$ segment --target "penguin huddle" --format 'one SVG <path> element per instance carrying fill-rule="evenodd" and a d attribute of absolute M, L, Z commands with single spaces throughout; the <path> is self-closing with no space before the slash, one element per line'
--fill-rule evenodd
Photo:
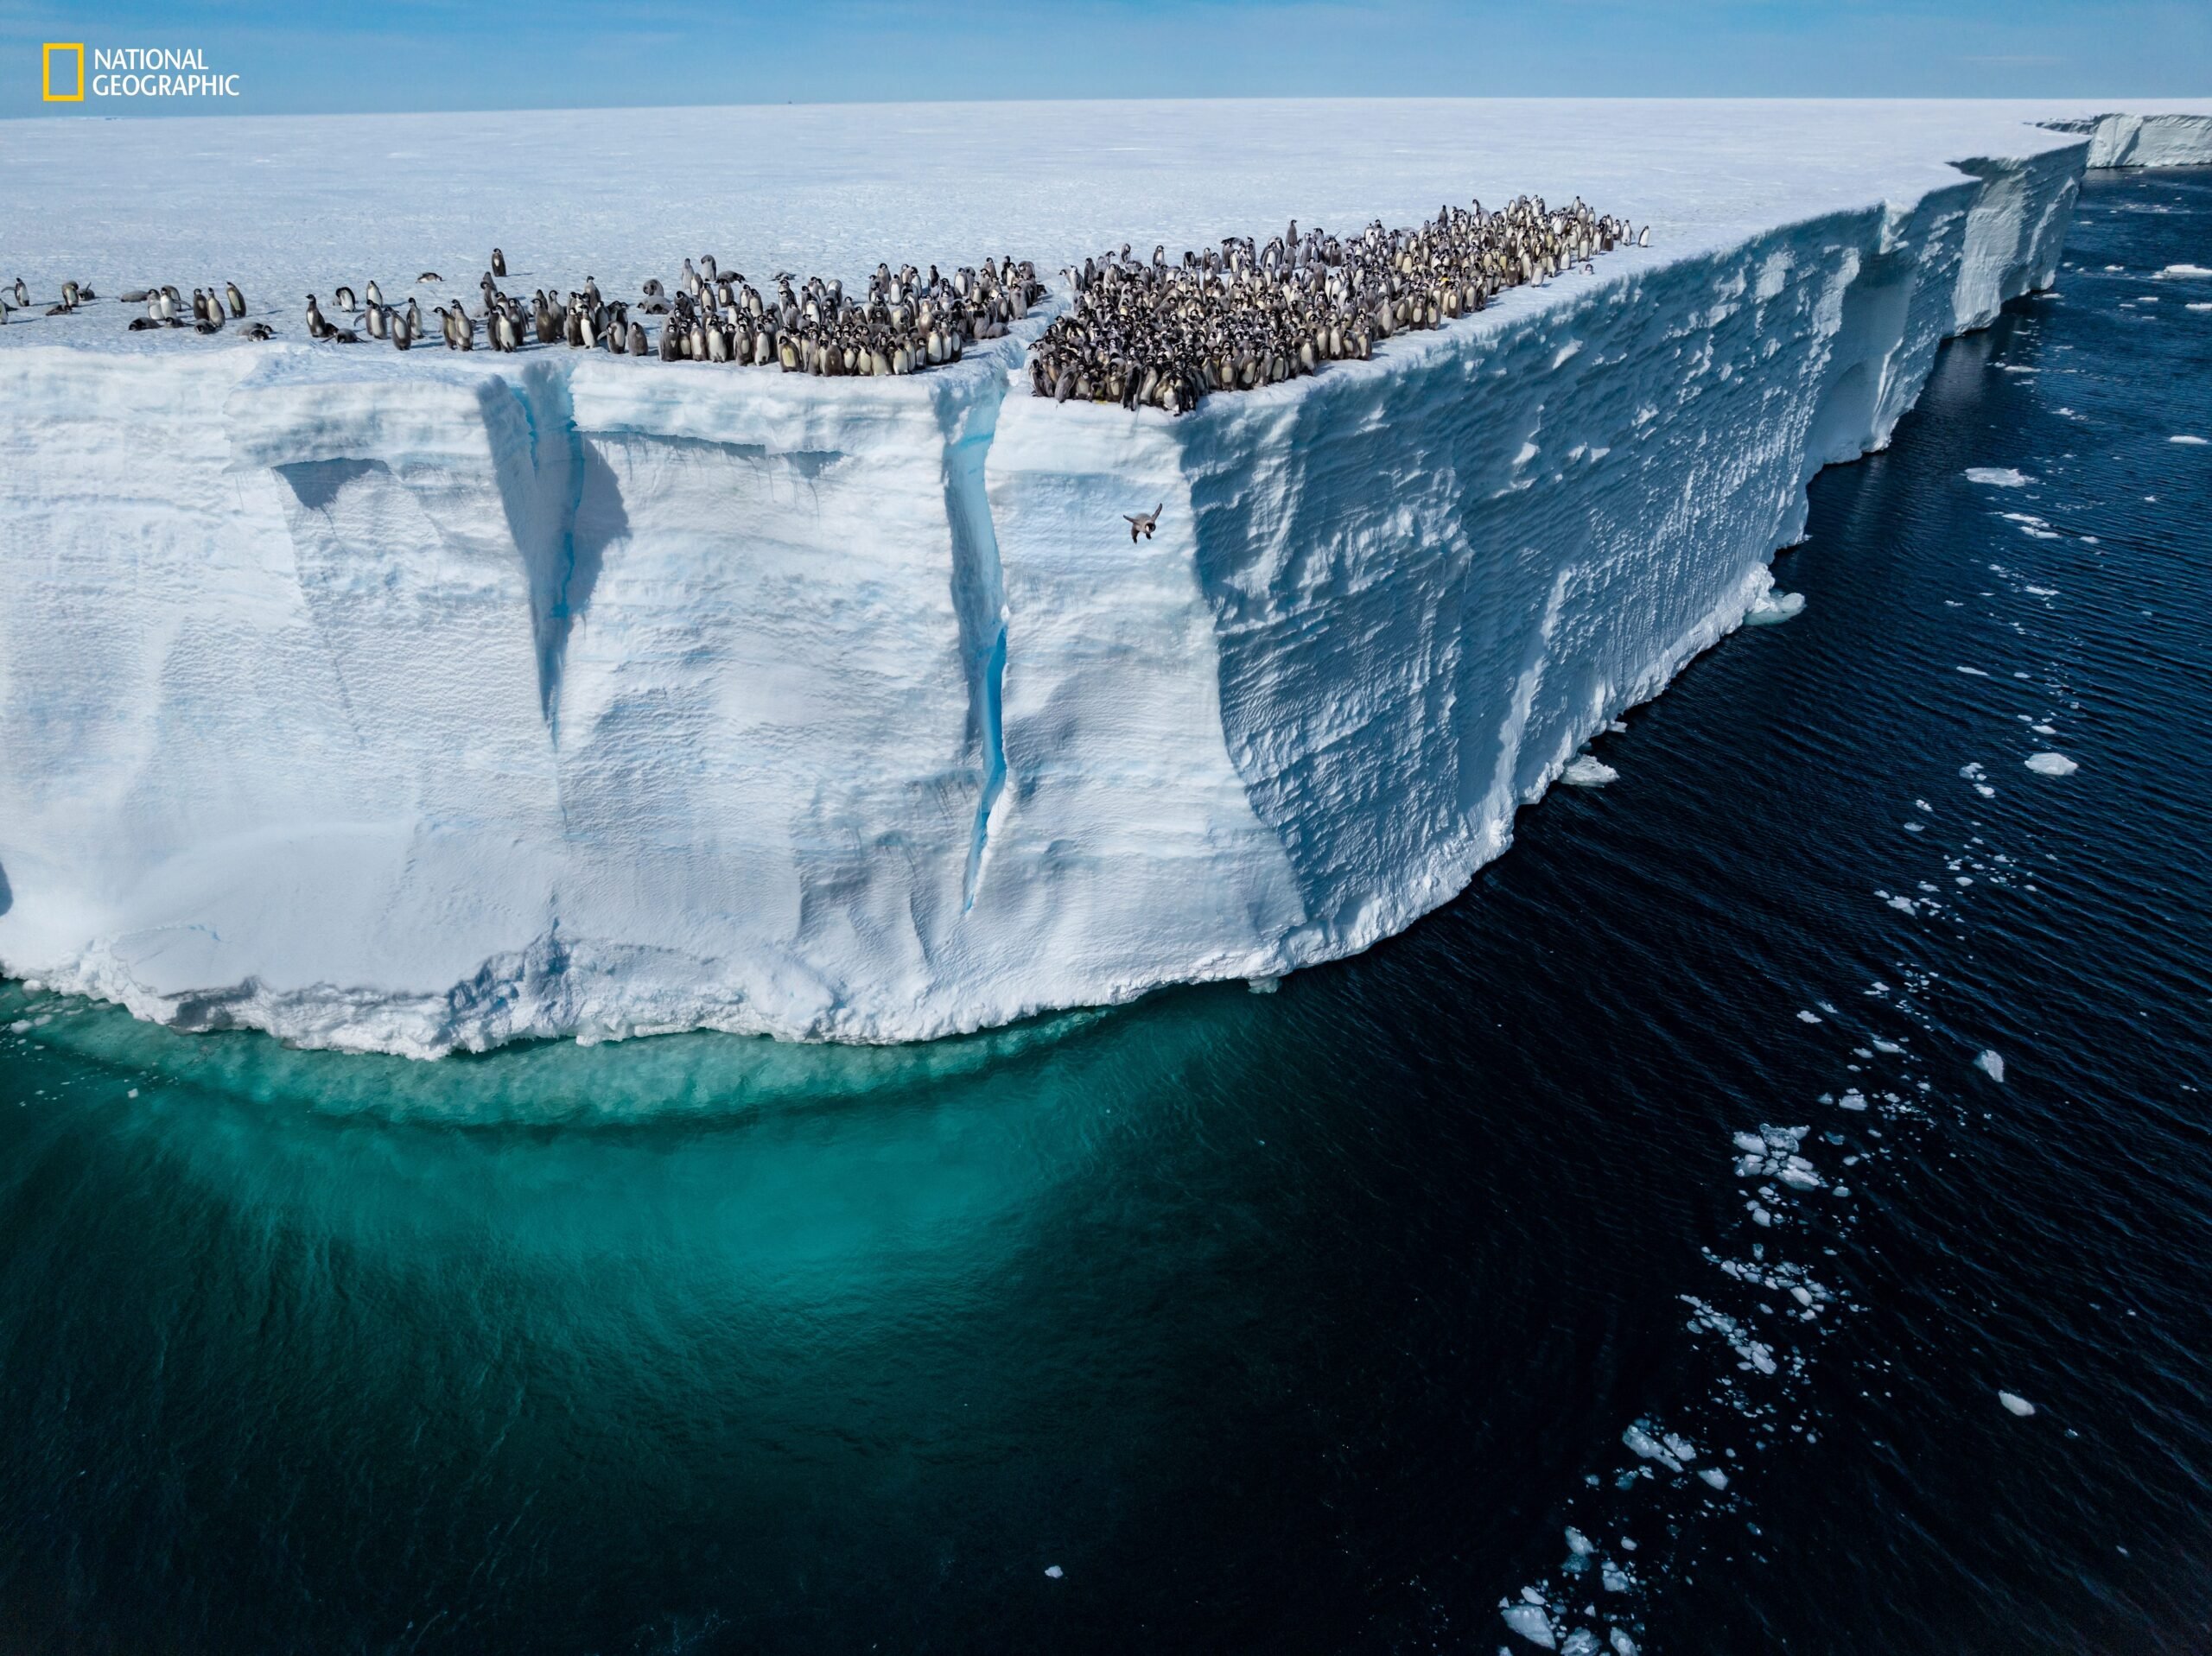
<path fill-rule="evenodd" d="M 1498 291 L 1581 268 L 1632 238 L 1629 224 L 1575 202 L 1555 212 L 1540 198 L 1522 196 L 1501 212 L 1446 206 L 1433 223 L 1393 231 L 1376 221 L 1347 241 L 1315 228 L 1301 235 L 1295 222 L 1262 248 L 1248 238 L 1224 238 L 1219 252 L 1187 252 L 1174 264 L 1157 245 L 1149 262 L 1131 257 L 1129 246 L 1066 271 L 1074 301 L 1045 329 L 1029 358 L 1034 395 L 1188 412 L 1212 391 L 1247 390 L 1316 371 L 1327 361 L 1368 358 L 1375 343 L 1402 330 L 1433 328 L 1485 306 Z M 1637 244 L 1649 246 L 1648 226 Z"/>
<path fill-rule="evenodd" d="M 1649 247 L 1650 234 L 1576 200 L 1559 210 L 1526 195 L 1498 212 L 1446 206 L 1432 222 L 1391 231 L 1378 220 L 1349 239 L 1292 225 L 1262 246 L 1243 236 L 1171 263 L 1161 244 L 1144 261 L 1128 246 L 1065 270 L 1072 302 L 1045 328 L 1027 357 L 1034 395 L 1187 413 L 1214 391 L 1249 390 L 1316 371 L 1329 362 L 1369 357 L 1376 343 L 1402 331 L 1433 328 L 1484 307 L 1503 289 L 1548 280 L 1626 244 Z M 513 353 L 531 344 L 842 377 L 912 374 L 959 360 L 969 347 L 1006 334 L 1046 295 L 1033 263 L 1004 255 L 951 271 L 879 263 L 863 293 L 848 293 L 840 280 L 779 272 L 762 286 L 720 268 L 713 254 L 685 259 L 673 290 L 650 278 L 635 304 L 607 297 L 589 276 L 580 291 L 508 294 L 505 252 L 496 246 L 478 284 L 480 304 L 435 304 L 442 340 L 448 350 L 490 349 Z M 173 284 L 124 295 L 147 310 L 130 328 L 186 327 L 210 335 L 248 314 L 244 293 L 229 282 L 181 295 Z M 428 335 L 420 301 L 391 303 L 375 280 L 334 289 L 333 309 L 403 352 Z M 362 333 L 325 314 L 315 295 L 306 296 L 305 331 L 317 343 L 359 344 Z M 30 299 L 21 278 L 0 295 L 0 324 Z M 73 281 L 49 314 L 67 314 L 96 295 Z M 275 330 L 257 322 L 244 335 L 265 340 Z M 641 317 L 659 318 L 657 347 Z"/>
<path fill-rule="evenodd" d="M 710 254 L 696 266 L 687 258 L 673 298 L 656 282 L 649 282 L 640 310 L 669 317 L 660 330 L 659 355 L 664 361 L 697 360 L 766 366 L 827 377 L 904 375 L 958 361 L 967 347 L 1006 334 L 1046 295 L 1033 263 L 1004 256 L 944 275 L 932 264 L 925 274 L 911 263 L 894 270 L 880 262 L 863 296 L 847 294 L 841 281 L 778 273 L 769 296 L 738 273 L 721 271 Z M 645 343 L 639 328 L 633 350 Z"/>

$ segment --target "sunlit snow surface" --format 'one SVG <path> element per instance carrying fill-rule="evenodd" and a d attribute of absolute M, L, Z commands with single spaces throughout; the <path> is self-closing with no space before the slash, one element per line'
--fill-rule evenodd
<path fill-rule="evenodd" d="M 1202 977 L 1265 978 L 1364 947 L 1453 895 L 1591 735 L 1734 626 L 1769 589 L 1764 559 L 1800 529 L 1810 472 L 1885 442 L 1942 339 L 2050 277 L 2088 143 L 2024 124 L 2057 105 L 1243 104 L 737 110 L 19 126 L 7 135 L 24 278 L 41 301 L 72 277 L 105 295 L 76 317 L 19 319 L 0 345 L 0 963 L 191 1027 L 243 1022 L 310 1043 L 429 1054 L 529 1035 L 713 1027 L 874 1040 L 930 1036 Z M 759 279 L 781 269 L 860 276 L 880 257 L 953 264 L 1002 251 L 1052 265 L 1107 244 L 1182 246 L 1299 221 L 1345 232 L 1525 189 L 1651 222 L 1654 244 L 1309 380 L 1167 417 L 1007 397 L 1018 339 L 916 380 L 836 383 L 545 351 L 506 359 L 302 343 L 301 295 L 376 276 L 395 295 L 431 270 L 465 292 L 496 241 L 518 286 L 633 288 L 705 250 Z M 123 289 L 232 280 L 280 332 L 275 345 L 124 332 Z M 2105 158 L 2181 158 L 2212 126 L 2203 116 L 2096 132 Z M 1166 500 L 1159 537 L 1131 547 L 1119 514 Z"/>

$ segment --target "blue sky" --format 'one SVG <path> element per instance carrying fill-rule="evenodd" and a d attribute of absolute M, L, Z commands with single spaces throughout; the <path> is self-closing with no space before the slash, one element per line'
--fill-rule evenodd
<path fill-rule="evenodd" d="M 1839 96 L 2212 95 L 2212 3 L 2159 0 L 1946 0 L 1918 4 L 1768 0 L 1701 6 L 1675 0 L 1509 0 L 1482 5 L 1400 0 L 1374 5 L 1236 0 L 1181 5 L 1158 0 L 791 0 L 769 8 L 673 0 L 591 4 L 555 0 L 442 5 L 391 0 L 319 9 L 257 0 L 85 8 L 0 0 L 0 116 L 159 112 L 143 100 L 48 106 L 39 96 L 42 41 L 199 48 L 211 70 L 238 75 L 238 98 L 192 103 L 188 112 L 302 112 L 690 104 L 1138 96 L 1628 94 Z"/>

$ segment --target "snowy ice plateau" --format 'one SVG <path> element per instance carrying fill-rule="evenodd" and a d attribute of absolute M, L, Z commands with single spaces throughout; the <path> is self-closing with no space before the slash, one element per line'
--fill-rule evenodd
<path fill-rule="evenodd" d="M 0 965 L 188 1029 L 252 1025 L 302 1044 L 431 1056 L 533 1036 L 602 1037 L 696 1027 L 870 1042 L 927 1037 L 1202 978 L 1266 979 L 1363 949 L 1454 896 L 1593 733 L 1739 624 L 1769 593 L 1768 559 L 1801 530 L 1811 474 L 1885 443 L 1944 339 L 2050 279 L 2084 166 L 2212 162 L 2212 105 L 1399 103 L 767 109 L 0 124 L 9 248 L 33 290 L 239 282 L 277 341 L 126 333 L 113 302 L 0 328 Z M 1652 243 L 1311 378 L 1168 415 L 1033 399 L 1019 376 L 1027 325 L 944 371 L 847 381 L 546 350 L 513 358 L 308 346 L 297 322 L 304 293 L 440 270 L 464 293 L 498 241 L 517 285 L 626 291 L 705 250 L 739 270 L 861 276 L 882 257 L 952 265 L 1005 251 L 1046 269 L 1123 241 L 1179 248 L 1299 221 L 1344 231 L 1531 191 L 1652 223 Z M 1157 537 L 1132 545 L 1122 515 L 1164 502 Z"/>

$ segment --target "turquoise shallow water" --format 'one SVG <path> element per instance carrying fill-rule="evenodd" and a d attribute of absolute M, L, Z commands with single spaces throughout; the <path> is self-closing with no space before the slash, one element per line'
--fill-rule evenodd
<path fill-rule="evenodd" d="M 20 985 L 0 986 L 0 1647 L 81 1651 L 1488 1650 L 1512 1643 L 1499 1603 L 1533 1591 L 1554 1631 L 1624 1632 L 1651 1650 L 2183 1651 L 2212 1648 L 2212 1149 L 2201 1089 L 2212 1061 L 2209 451 L 2167 441 L 2212 427 L 2211 285 L 2150 280 L 2167 263 L 2212 263 L 2212 176 L 2093 180 L 2060 290 L 1952 347 L 1891 452 L 1817 480 L 1809 540 L 1777 566 L 1805 614 L 1731 638 L 1598 749 L 1620 780 L 1549 796 L 1468 894 L 1398 940 L 1262 995 L 1217 987 L 923 1048 L 803 1048 L 708 1036 L 524 1048 L 436 1064 L 292 1051 L 254 1035 L 180 1036 Z M 1766 1127 L 1798 1128 L 1812 1186 L 1740 1161 Z M 1634 1423 L 1695 1446 L 1679 1472 L 1623 1444 Z M 2021 761 L 2048 748 L 2082 768 L 2044 778 Z M 2018 490 L 1967 482 L 1979 466 L 2021 470 Z M 1569 1525 L 1619 1578 L 1574 1562 Z"/>

